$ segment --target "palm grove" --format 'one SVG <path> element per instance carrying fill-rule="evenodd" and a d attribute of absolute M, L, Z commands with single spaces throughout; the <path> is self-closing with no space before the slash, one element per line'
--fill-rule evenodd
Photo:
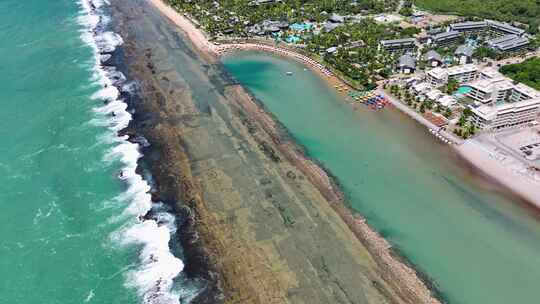
<path fill-rule="evenodd" d="M 218 1 L 195 1 L 169 0 L 170 4 L 179 10 L 187 13 L 197 20 L 205 30 L 214 38 L 222 36 L 227 33 L 226 37 L 247 38 L 252 38 L 256 36 L 247 30 L 251 26 L 267 20 L 278 21 L 285 21 L 289 24 L 307 22 L 321 24 L 327 21 L 333 13 L 350 16 L 373 14 L 395 10 L 399 1 L 395 0 L 388 1 L 368 0 L 357 1 L 349 0 L 322 0 L 308 1 L 292 0 L 274 1 L 270 3 L 258 4 L 254 1 L 228 0 Z M 377 79 L 386 78 L 390 73 L 396 58 L 377 48 L 378 42 L 382 39 L 398 38 L 410 34 L 393 25 L 379 25 L 369 18 L 360 17 L 345 23 L 329 31 L 322 29 L 318 30 L 310 29 L 300 34 L 301 39 L 299 43 L 308 54 L 316 59 L 325 61 L 336 72 L 356 86 L 362 88 L 372 88 Z M 329 53 L 325 51 L 333 47 L 337 48 L 335 52 Z M 269 32 L 265 38 L 275 39 Z"/>

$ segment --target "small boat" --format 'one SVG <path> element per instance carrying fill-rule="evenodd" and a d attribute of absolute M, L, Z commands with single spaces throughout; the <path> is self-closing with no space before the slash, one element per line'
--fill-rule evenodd
<path fill-rule="evenodd" d="M 294 74 L 291 72 L 286 72 L 286 75 L 290 76 Z"/>

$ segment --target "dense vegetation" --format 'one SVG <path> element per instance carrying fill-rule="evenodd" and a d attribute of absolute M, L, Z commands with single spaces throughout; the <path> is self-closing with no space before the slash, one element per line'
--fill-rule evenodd
<path fill-rule="evenodd" d="M 536 33 L 540 24 L 540 1 L 536 0 L 518 0 L 514 1 L 504 0 L 415 0 L 415 5 L 420 8 L 435 12 L 450 13 L 455 13 L 463 16 L 467 16 L 485 18 L 489 18 L 504 21 L 519 21 L 531 25 L 531 32 Z"/>
<path fill-rule="evenodd" d="M 342 0 L 315 0 L 311 1 L 291 0 L 284 0 L 280 2 L 257 5 L 250 5 L 250 1 L 232 0 L 223 0 L 218 2 L 205 0 L 197 1 L 168 0 L 176 9 L 186 12 L 197 20 L 203 29 L 215 37 L 222 37 L 226 31 L 226 37 L 255 38 L 266 38 L 278 40 L 274 34 L 268 33 L 261 37 L 249 31 L 249 27 L 265 20 L 284 21 L 290 24 L 308 21 L 320 25 L 324 24 L 332 13 L 351 16 L 357 14 L 376 13 L 396 9 L 398 0 L 364 0 L 360 1 Z M 301 33 L 295 33 L 284 28 L 279 34 L 286 37 L 290 34 L 301 38 L 301 42 L 312 57 L 323 60 L 337 72 L 359 88 L 374 88 L 374 82 L 389 75 L 397 58 L 390 56 L 384 51 L 377 48 L 380 39 L 386 39 L 402 37 L 410 37 L 418 32 L 417 28 L 401 29 L 393 25 L 379 25 L 369 18 L 360 18 L 354 21 L 344 23 L 331 31 L 310 29 Z M 336 52 L 327 52 L 328 48 L 335 48 Z"/>
<path fill-rule="evenodd" d="M 536 57 L 527 60 L 521 63 L 503 66 L 500 70 L 503 74 L 511 78 L 516 81 L 524 83 L 540 91 L 540 58 Z"/>
<path fill-rule="evenodd" d="M 318 22 L 326 20 L 328 14 L 337 13 L 344 15 L 353 15 L 363 13 L 378 13 L 395 9 L 399 0 L 364 0 L 360 1 L 342 0 L 313 0 L 309 1 L 295 0 L 283 0 L 279 2 L 256 5 L 249 4 L 253 1 L 243 0 L 222 0 L 218 2 L 213 0 L 200 0 L 196 1 L 176 0 L 167 0 L 171 5 L 182 11 L 188 12 L 197 20 L 206 27 L 204 29 L 211 33 L 216 33 L 225 29 L 232 27 L 236 34 L 243 34 L 243 30 L 246 24 L 255 24 L 267 19 L 272 20 L 286 20 L 292 23 L 307 20 L 318 21 Z"/>
<path fill-rule="evenodd" d="M 395 63 L 396 59 L 382 51 L 378 50 L 377 46 L 380 39 L 386 39 L 395 38 L 401 36 L 397 28 L 378 24 L 369 19 L 365 19 L 357 23 L 353 23 L 342 26 L 329 33 L 324 32 L 318 35 L 314 35 L 307 43 L 307 49 L 313 53 L 322 53 L 325 61 L 329 63 L 357 85 L 366 87 L 370 87 L 377 77 L 387 77 L 391 72 L 390 67 Z M 333 46 L 341 46 L 336 53 L 332 54 L 324 53 L 324 50 Z M 362 46 L 348 47 L 348 46 L 359 42 Z"/>

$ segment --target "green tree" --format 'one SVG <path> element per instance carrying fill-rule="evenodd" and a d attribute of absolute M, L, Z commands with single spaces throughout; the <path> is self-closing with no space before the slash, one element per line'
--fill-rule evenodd
<path fill-rule="evenodd" d="M 536 89 L 540 90 L 540 57 L 536 57 L 525 60 L 521 63 L 508 65 L 501 67 L 500 72 L 516 81 L 524 83 Z"/>
<path fill-rule="evenodd" d="M 498 54 L 492 49 L 488 47 L 484 46 L 481 46 L 474 50 L 473 57 L 478 59 L 487 58 L 496 59 Z"/>
<path fill-rule="evenodd" d="M 459 87 L 459 83 L 454 79 L 450 79 L 447 84 L 446 88 L 446 92 L 449 94 L 453 94 L 458 88 Z"/>
<path fill-rule="evenodd" d="M 465 118 L 469 118 L 473 113 L 471 109 L 468 107 L 466 107 L 463 111 L 462 113 Z"/>
<path fill-rule="evenodd" d="M 446 108 L 446 110 L 445 110 L 443 115 L 448 119 L 452 114 L 451 110 L 449 109 L 451 108 Z"/>

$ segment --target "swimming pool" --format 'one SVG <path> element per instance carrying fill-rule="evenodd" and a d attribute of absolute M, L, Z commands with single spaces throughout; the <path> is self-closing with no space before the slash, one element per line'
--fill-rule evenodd
<path fill-rule="evenodd" d="M 291 25 L 290 24 L 290 28 L 293 30 L 298 31 L 305 31 L 311 29 L 313 25 L 310 23 L 295 23 Z"/>
<path fill-rule="evenodd" d="M 467 86 L 462 86 L 460 87 L 459 87 L 457 91 L 453 94 L 455 95 L 459 94 L 463 95 L 469 93 L 472 89 L 471 87 Z"/>

